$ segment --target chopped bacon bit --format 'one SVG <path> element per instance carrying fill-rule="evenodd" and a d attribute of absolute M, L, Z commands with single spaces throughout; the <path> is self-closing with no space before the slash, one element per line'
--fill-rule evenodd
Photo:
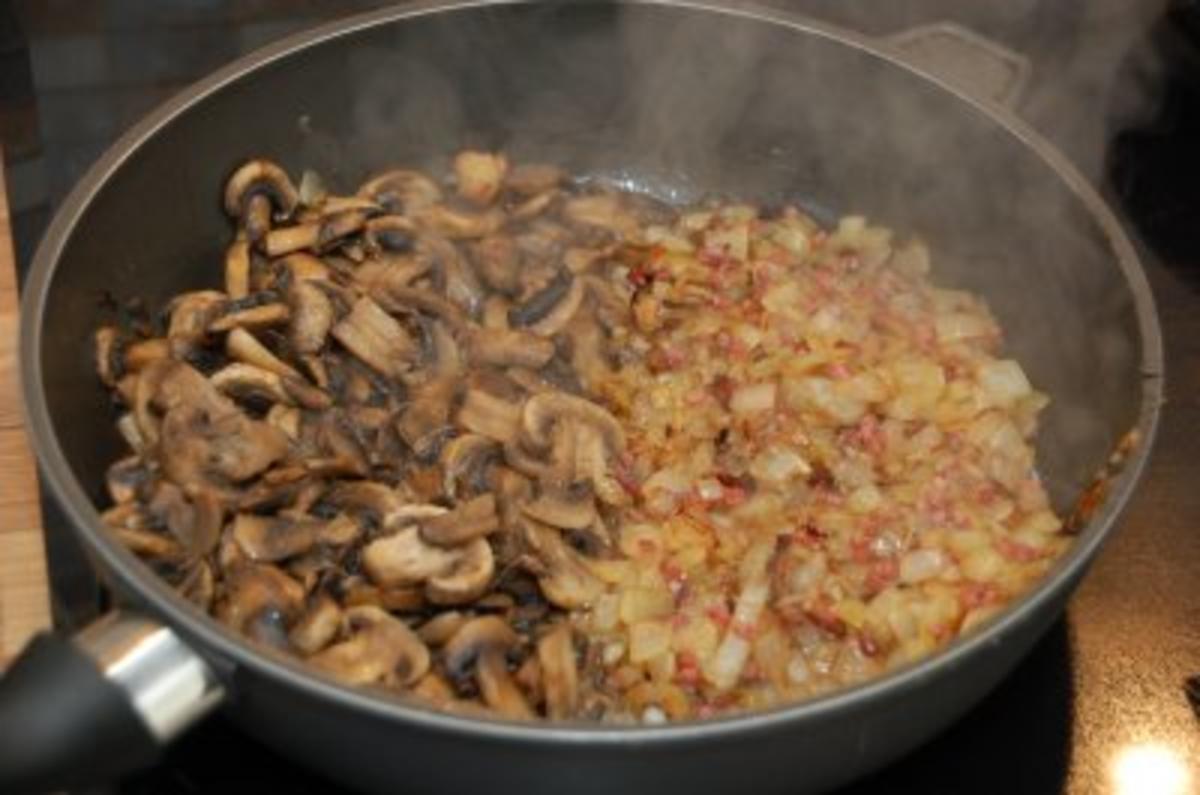
<path fill-rule="evenodd" d="M 887 558 L 874 562 L 869 569 L 865 584 L 868 594 L 873 595 L 883 590 L 896 581 L 899 575 L 899 562 L 894 558 Z"/>
<path fill-rule="evenodd" d="M 722 604 L 717 604 L 708 607 L 705 612 L 707 616 L 723 630 L 727 627 L 731 620 L 731 614 L 728 608 Z"/>
<path fill-rule="evenodd" d="M 733 634 L 743 639 L 748 640 L 753 639 L 756 633 L 756 628 L 754 624 L 742 622 L 733 622 L 730 629 Z"/>
<path fill-rule="evenodd" d="M 959 602 L 962 608 L 967 611 L 998 601 L 1001 595 L 997 587 L 989 583 L 983 583 L 972 581 L 967 581 L 962 584 L 959 593 Z"/>
<path fill-rule="evenodd" d="M 833 612 L 831 606 L 821 603 L 806 607 L 804 612 L 809 621 L 822 630 L 837 637 L 844 637 L 847 631 L 846 623 Z"/>
<path fill-rule="evenodd" d="M 881 648 L 873 637 L 868 633 L 864 632 L 859 634 L 857 638 L 859 647 L 863 654 L 869 657 L 875 657 L 881 652 Z"/>
<path fill-rule="evenodd" d="M 850 378 L 851 372 L 845 363 L 840 361 L 836 361 L 828 363 L 825 369 L 828 376 L 833 379 L 838 380 L 844 380 Z"/>
<path fill-rule="evenodd" d="M 720 374 L 710 383 L 709 388 L 711 392 L 720 405 L 725 409 L 729 409 L 729 404 L 737 385 L 733 379 L 724 374 Z"/>
<path fill-rule="evenodd" d="M 1028 563 L 1044 557 L 1044 552 L 1029 545 L 1007 538 L 1000 538 L 995 543 L 997 549 L 1005 558 L 1018 563 Z"/>

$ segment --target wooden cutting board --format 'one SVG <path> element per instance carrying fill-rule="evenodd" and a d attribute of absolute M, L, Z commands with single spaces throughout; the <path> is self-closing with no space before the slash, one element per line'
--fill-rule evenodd
<path fill-rule="evenodd" d="M 25 431 L 20 402 L 17 353 L 18 309 L 16 271 L 3 166 L 3 153 L 0 149 L 0 667 L 21 648 L 32 634 L 50 624 L 48 588 L 36 470 Z"/>

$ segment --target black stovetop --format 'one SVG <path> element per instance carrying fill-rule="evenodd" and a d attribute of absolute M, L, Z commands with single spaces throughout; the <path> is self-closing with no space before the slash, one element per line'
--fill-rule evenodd
<path fill-rule="evenodd" d="M 1098 793 L 1171 795 L 1200 790 L 1200 725 L 1184 691 L 1186 678 L 1200 671 L 1200 417 L 1200 81 L 1200 25 L 1189 27 L 1200 2 L 1177 0 L 1170 18 L 1156 11 L 1157 28 L 1118 37 L 1124 7 L 1138 5 L 1145 20 L 1146 2 L 1083 0 L 1067 16 L 1058 15 L 1053 49 L 1034 54 L 1035 89 L 1021 110 L 1101 182 L 1145 246 L 1148 274 L 1157 297 L 1167 345 L 1168 399 L 1156 454 L 1125 518 L 1062 618 L 1014 673 L 986 700 L 942 736 L 892 767 L 848 789 L 848 793 Z M 25 263 L 55 204 L 95 156 L 128 124 L 177 88 L 241 52 L 285 33 L 383 0 L 117 0 L 82 4 L 60 0 L 19 0 L 0 7 L 0 135 L 4 136 L 20 259 Z M 186 735 L 156 767 L 100 792 L 151 795 L 257 792 L 332 793 L 337 786 L 281 757 L 219 716 Z M 950 17 L 1019 45 L 1045 35 L 1048 0 L 1028 0 L 967 10 L 959 0 L 917 0 L 888 8 L 875 27 Z M 47 506 L 48 548 L 57 622 L 77 626 L 100 608 L 95 583 L 53 506 Z M 1098 157 L 1072 132 L 1111 120 L 1112 93 L 1131 85 L 1153 100 L 1158 113 L 1106 131 Z M 882 0 L 776 0 L 776 4 L 856 23 L 881 7 Z"/>

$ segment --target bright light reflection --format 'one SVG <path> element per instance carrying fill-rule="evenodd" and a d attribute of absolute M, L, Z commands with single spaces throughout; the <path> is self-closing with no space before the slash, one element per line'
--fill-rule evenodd
<path fill-rule="evenodd" d="M 1191 775 L 1186 764 L 1178 754 L 1163 745 L 1149 743 L 1130 746 L 1120 752 L 1114 761 L 1113 774 L 1116 795 L 1188 795 L 1191 791 Z"/>

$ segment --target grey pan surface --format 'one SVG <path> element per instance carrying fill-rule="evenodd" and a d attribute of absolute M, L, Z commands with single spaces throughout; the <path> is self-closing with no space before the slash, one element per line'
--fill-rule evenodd
<path fill-rule="evenodd" d="M 770 12 L 678 3 L 632 3 L 619 5 L 431 4 L 369 14 L 279 43 L 232 65 L 174 99 L 127 134 L 97 163 L 59 211 L 36 257 L 25 291 L 21 347 L 25 397 L 43 473 L 103 571 L 148 612 L 171 624 L 226 675 L 231 687 L 230 714 L 265 740 L 348 783 L 376 790 L 451 791 L 503 782 L 502 789 L 736 791 L 752 773 L 756 791 L 817 791 L 869 771 L 924 741 L 989 691 L 1052 622 L 1119 513 L 1150 451 L 1161 393 L 1161 345 L 1154 309 L 1133 250 L 1104 204 L 1058 154 L 1017 121 L 905 67 L 862 38 Z M 295 170 L 312 166 L 345 188 L 369 171 L 398 161 L 435 165 L 463 145 L 503 146 L 519 157 L 535 154 L 602 178 L 633 181 L 669 198 L 715 192 L 773 202 L 795 200 L 836 211 L 859 211 L 932 241 L 944 280 L 984 292 L 1011 333 L 1010 346 L 1055 401 L 1042 432 L 1042 469 L 1062 505 L 1084 484 L 1122 432 L 1137 426 L 1145 440 L 1114 484 L 1111 497 L 1049 579 L 983 631 L 957 642 L 934 658 L 853 690 L 771 712 L 669 727 L 522 726 L 435 714 L 314 677 L 292 662 L 253 650 L 171 594 L 148 570 L 99 532 L 95 507 L 104 465 L 119 448 L 84 345 L 105 293 L 159 300 L 178 290 L 212 283 L 228 229 L 216 196 L 232 163 L 262 153 Z"/>

